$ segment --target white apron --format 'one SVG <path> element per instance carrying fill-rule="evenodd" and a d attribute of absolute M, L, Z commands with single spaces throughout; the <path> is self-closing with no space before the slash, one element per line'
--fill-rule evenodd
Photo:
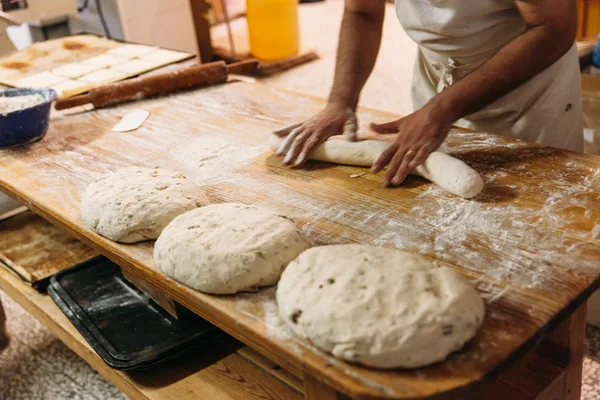
<path fill-rule="evenodd" d="M 493 56 L 511 40 L 525 31 L 526 26 L 513 0 L 396 0 L 397 15 L 406 32 L 419 46 L 413 79 L 412 96 L 414 109 L 418 110 L 438 93 L 469 74 Z M 457 121 L 455 125 L 463 127 L 521 139 L 546 145 L 583 152 L 583 140 L 581 84 L 577 51 L 575 43 L 570 51 L 555 63 L 513 91 L 477 112 Z"/>

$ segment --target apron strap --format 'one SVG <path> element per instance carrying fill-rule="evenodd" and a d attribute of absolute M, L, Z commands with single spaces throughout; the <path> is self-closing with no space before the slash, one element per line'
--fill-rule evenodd
<path fill-rule="evenodd" d="M 455 60 L 448 58 L 448 62 L 445 66 L 442 62 L 435 62 L 431 64 L 432 68 L 437 71 L 441 71 L 441 75 L 437 87 L 437 92 L 440 93 L 454 83 L 454 79 L 453 72 L 458 66 Z"/>
<path fill-rule="evenodd" d="M 449 57 L 447 64 L 439 62 L 433 62 L 431 65 L 433 69 L 437 71 L 441 71 L 441 75 L 437 87 L 437 92 L 440 93 L 445 89 L 449 87 L 453 84 L 455 79 L 454 74 L 455 70 L 469 70 L 475 67 L 475 63 L 459 65 L 457 61 Z"/>

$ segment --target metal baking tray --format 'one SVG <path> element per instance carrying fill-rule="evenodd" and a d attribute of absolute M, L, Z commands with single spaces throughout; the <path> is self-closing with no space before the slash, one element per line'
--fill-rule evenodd
<path fill-rule="evenodd" d="M 113 368 L 124 370 L 146 368 L 175 357 L 183 352 L 189 351 L 191 347 L 199 347 L 213 342 L 225 334 L 205 320 L 192 313 L 179 320 L 174 318 L 155 303 L 143 292 L 128 282 L 121 273 L 119 266 L 104 257 L 98 257 L 52 276 L 47 292 L 63 312 L 102 359 Z"/>

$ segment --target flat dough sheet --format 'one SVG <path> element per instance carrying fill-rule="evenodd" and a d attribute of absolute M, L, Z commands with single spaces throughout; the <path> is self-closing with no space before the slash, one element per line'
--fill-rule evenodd
<path fill-rule="evenodd" d="M 190 57 L 191 56 L 187 53 L 171 50 L 159 49 L 153 52 L 145 54 L 139 57 L 141 60 L 148 61 L 159 62 L 164 65 L 179 61 Z"/>
<path fill-rule="evenodd" d="M 136 59 L 132 59 L 122 64 L 114 65 L 111 69 L 129 74 L 136 74 L 145 72 L 154 69 L 163 65 L 165 63 L 158 61 L 144 60 Z"/>
<path fill-rule="evenodd" d="M 129 58 L 135 58 L 154 51 L 158 48 L 157 47 L 151 46 L 131 44 L 127 44 L 120 47 L 115 48 L 108 51 L 107 54 Z"/>
<path fill-rule="evenodd" d="M 85 60 L 81 61 L 82 64 L 86 64 L 93 65 L 103 68 L 110 67 L 110 66 L 122 63 L 129 59 L 128 57 L 122 57 L 105 53 Z"/>
<path fill-rule="evenodd" d="M 61 96 L 71 91 L 76 91 L 81 92 L 86 88 L 91 86 L 91 84 L 83 82 L 77 80 L 69 79 L 71 80 L 63 81 L 51 86 L 51 88 L 55 90 Z"/>
<path fill-rule="evenodd" d="M 96 65 L 86 64 L 75 62 L 58 67 L 52 70 L 52 73 L 56 75 L 61 76 L 68 78 L 75 79 L 85 75 L 96 71 L 102 68 Z"/>
<path fill-rule="evenodd" d="M 15 83 L 19 87 L 30 87 L 34 88 L 39 87 L 50 87 L 62 81 L 68 80 L 67 78 L 54 74 L 48 71 L 45 71 L 19 80 Z"/>
<path fill-rule="evenodd" d="M 96 84 L 114 82 L 126 78 L 127 74 L 122 72 L 111 69 L 103 69 L 81 77 L 78 79 L 83 82 Z"/>

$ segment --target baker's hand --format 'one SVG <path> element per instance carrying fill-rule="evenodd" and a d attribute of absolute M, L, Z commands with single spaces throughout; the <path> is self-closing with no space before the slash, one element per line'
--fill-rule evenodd
<path fill-rule="evenodd" d="M 418 111 L 406 117 L 383 124 L 371 124 L 371 129 L 378 133 L 385 134 L 396 134 L 397 136 L 388 149 L 381 154 L 371 169 L 374 174 L 389 166 L 382 182 L 384 186 L 397 185 L 401 184 L 408 174 L 425 161 L 431 152 L 435 151 L 445 139 L 453 123 L 441 113 L 435 112 L 434 108 L 427 105 Z"/>
<path fill-rule="evenodd" d="M 284 165 L 291 165 L 298 167 L 304 164 L 313 150 L 332 136 L 343 134 L 347 140 L 355 141 L 357 134 L 357 121 L 354 111 L 348 108 L 331 104 L 320 112 L 305 122 L 291 125 L 273 132 L 280 137 L 288 136 L 286 138 L 275 154 L 281 156 L 285 155 L 283 162 Z"/>

